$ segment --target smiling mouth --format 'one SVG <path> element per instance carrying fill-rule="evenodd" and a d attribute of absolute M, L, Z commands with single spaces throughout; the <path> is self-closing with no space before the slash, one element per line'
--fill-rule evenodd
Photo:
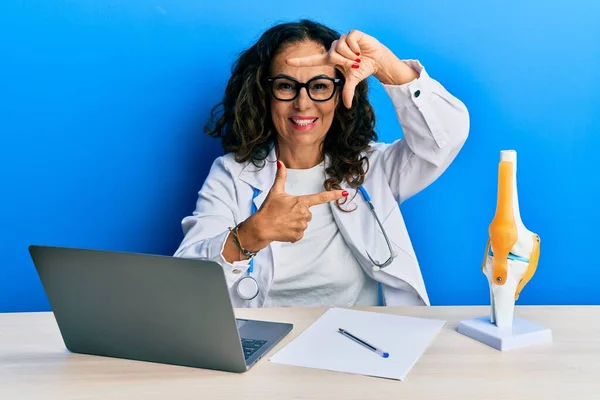
<path fill-rule="evenodd" d="M 317 121 L 318 118 L 310 119 L 305 119 L 301 120 L 290 118 L 289 117 L 289 121 L 293 123 L 294 125 L 302 127 L 303 126 L 307 126 L 312 124 Z"/>

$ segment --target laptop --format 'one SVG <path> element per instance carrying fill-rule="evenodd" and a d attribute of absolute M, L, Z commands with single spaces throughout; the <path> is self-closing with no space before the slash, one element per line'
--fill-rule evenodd
<path fill-rule="evenodd" d="M 55 317 L 66 348 L 74 353 L 120 358 L 234 372 L 245 372 L 292 330 L 293 324 L 286 323 L 236 319 L 222 267 L 216 262 L 156 255 L 31 245 L 29 251 Z"/>

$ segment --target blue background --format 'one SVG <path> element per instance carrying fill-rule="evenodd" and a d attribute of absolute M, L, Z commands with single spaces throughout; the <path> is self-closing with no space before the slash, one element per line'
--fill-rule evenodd
<path fill-rule="evenodd" d="M 214 158 L 221 154 L 219 141 L 203 135 L 202 128 L 210 109 L 221 97 L 234 58 L 272 24 L 304 17 L 315 18 L 342 32 L 355 28 L 373 35 L 403 58 L 419 58 L 431 75 L 467 104 L 471 117 L 470 138 L 457 159 L 439 180 L 402 206 L 433 305 L 489 304 L 488 287 L 480 268 L 489 225 L 495 210 L 498 155 L 501 149 L 517 149 L 520 204 L 525 225 L 542 236 L 542 250 L 538 271 L 523 293 L 518 304 L 599 304 L 597 246 L 599 183 L 595 158 L 600 138 L 600 3 L 564 1 L 444 2 L 435 0 L 372 2 L 370 7 L 363 1 L 326 2 L 305 0 L 292 6 L 273 1 L 130 0 L 126 1 L 4 0 L 0 4 L 0 312 L 50 309 L 26 248 L 32 243 L 172 255 L 182 238 L 180 220 L 193 211 L 197 194 Z M 379 138 L 388 142 L 402 135 L 392 105 L 379 84 L 372 80 L 371 98 L 377 113 Z"/>

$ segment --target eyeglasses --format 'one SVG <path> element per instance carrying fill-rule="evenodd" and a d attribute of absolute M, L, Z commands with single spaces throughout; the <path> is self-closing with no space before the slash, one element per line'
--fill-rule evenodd
<path fill-rule="evenodd" d="M 319 102 L 329 101 L 334 96 L 336 89 L 343 80 L 340 78 L 333 78 L 325 76 L 316 76 L 305 83 L 301 83 L 291 77 L 283 76 L 278 76 L 266 79 L 270 83 L 272 95 L 278 100 L 283 101 L 294 101 L 298 96 L 301 88 L 306 88 L 309 98 L 314 101 Z"/>

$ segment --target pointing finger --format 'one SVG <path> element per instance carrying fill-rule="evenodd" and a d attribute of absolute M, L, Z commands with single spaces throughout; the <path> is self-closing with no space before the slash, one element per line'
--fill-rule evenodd
<path fill-rule="evenodd" d="M 309 207 L 317 205 L 322 204 L 344 198 L 344 197 L 348 196 L 348 192 L 345 190 L 335 190 L 333 191 L 326 191 L 319 193 L 309 195 L 301 196 Z"/>
<path fill-rule="evenodd" d="M 330 65 L 328 54 L 318 54 L 310 56 L 292 58 L 286 60 L 286 63 L 291 66 L 301 67 L 312 66 L 321 66 Z"/>

